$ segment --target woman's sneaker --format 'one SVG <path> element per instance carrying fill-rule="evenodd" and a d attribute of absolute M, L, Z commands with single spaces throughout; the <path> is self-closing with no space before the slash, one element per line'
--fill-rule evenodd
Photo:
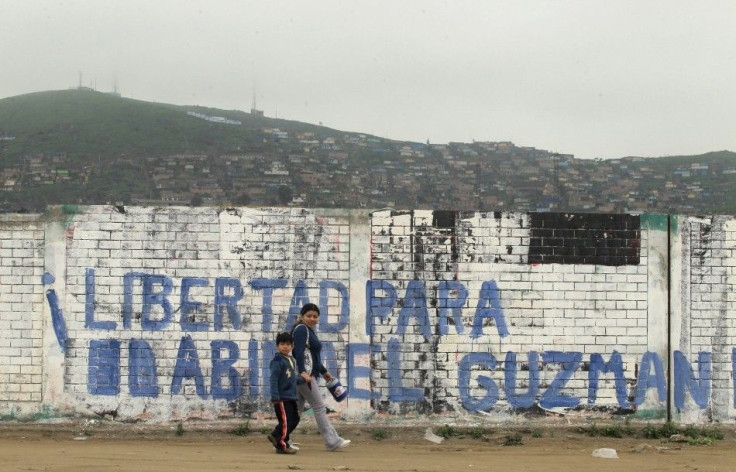
<path fill-rule="evenodd" d="M 346 447 L 351 443 L 351 440 L 343 439 L 342 438 L 340 442 L 334 446 L 328 448 L 328 452 L 329 451 L 333 452 Z"/>

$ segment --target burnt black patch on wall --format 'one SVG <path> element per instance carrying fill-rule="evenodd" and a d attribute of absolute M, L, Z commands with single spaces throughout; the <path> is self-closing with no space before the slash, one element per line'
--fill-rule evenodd
<path fill-rule="evenodd" d="M 534 263 L 587 264 L 616 266 L 623 265 L 638 265 L 640 261 L 641 233 L 640 220 L 639 215 L 614 214 L 530 213 L 530 241 L 528 261 Z"/>
<path fill-rule="evenodd" d="M 433 213 L 433 221 L 432 226 L 436 228 L 455 228 L 456 213 L 455 211 L 439 210 L 435 210 Z"/>

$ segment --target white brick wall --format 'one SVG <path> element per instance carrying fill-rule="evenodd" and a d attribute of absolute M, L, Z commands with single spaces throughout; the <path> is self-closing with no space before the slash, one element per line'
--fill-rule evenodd
<path fill-rule="evenodd" d="M 287 327 L 304 301 L 319 303 L 325 312 L 319 329 L 328 368 L 352 388 L 348 402 L 329 404 L 350 418 L 363 418 L 369 413 L 423 414 L 504 419 L 540 408 L 597 415 L 626 412 L 643 417 L 665 416 L 669 393 L 674 419 L 687 422 L 733 421 L 733 331 L 736 222 L 730 217 L 694 218 L 659 215 L 548 215 L 489 212 L 361 211 L 278 209 L 55 207 L 40 216 L 5 215 L 0 225 L 0 416 L 65 410 L 112 414 L 120 418 L 165 420 L 192 417 L 212 418 L 269 412 L 265 375 L 276 332 Z M 216 326 L 216 311 L 222 313 L 221 326 Z"/>
<path fill-rule="evenodd" d="M 386 210 L 373 216 L 373 253 L 372 278 L 385 280 L 395 287 L 401 299 L 410 279 L 425 281 L 432 338 L 426 341 L 414 335 L 398 335 L 396 327 L 400 301 L 392 314 L 392 323 L 376 327 L 373 343 L 384 346 L 391 339 L 397 339 L 401 346 L 402 368 L 415 375 L 406 375 L 403 387 L 424 389 L 426 409 L 438 412 L 464 410 L 456 381 L 438 381 L 452 376 L 457 369 L 458 360 L 471 353 L 489 353 L 497 360 L 497 366 L 485 374 L 494 380 L 500 391 L 493 410 L 507 412 L 510 407 L 504 397 L 504 363 L 507 352 L 517 353 L 517 365 L 526 364 L 528 352 L 558 351 L 582 353 L 582 365 L 586 365 L 591 354 L 602 354 L 606 362 L 614 350 L 623 353 L 626 381 L 632 391 L 636 380 L 634 367 L 641 355 L 649 349 L 647 324 L 649 309 L 646 288 L 648 279 L 647 232 L 642 230 L 641 262 L 636 266 L 604 266 L 551 264 L 533 265 L 526 263 L 530 237 L 528 217 L 522 214 L 463 212 L 452 228 L 432 228 L 432 214 L 424 212 L 396 214 Z M 457 280 L 467 289 L 468 296 L 462 308 L 463 335 L 455 335 L 454 326 L 449 328 L 450 335 L 439 335 L 436 321 L 439 317 L 438 284 L 443 280 Z M 483 335 L 476 338 L 469 336 L 483 284 L 489 281 L 497 283 L 499 303 L 509 331 L 508 336 L 502 336 L 492 321 L 484 320 Z M 588 371 L 579 368 L 565 385 L 564 394 L 579 398 L 584 406 L 588 395 Z M 610 380 L 602 376 L 594 405 L 619 409 Z M 553 363 L 540 370 L 540 395 L 561 369 Z M 388 369 L 385 354 L 375 354 L 374 378 L 383 377 L 383 369 Z M 401 402 L 382 402 L 376 406 L 396 413 L 402 410 Z M 424 367 L 411 357 L 421 351 L 428 360 Z M 483 390 L 475 388 L 470 395 L 484 395 Z M 391 395 L 387 383 L 382 398 Z M 527 375 L 519 370 L 518 380 Z M 663 341 L 666 333 L 662 332 L 658 334 Z"/>
<path fill-rule="evenodd" d="M 722 422 L 732 422 L 736 414 L 733 369 L 733 350 L 736 345 L 736 324 L 734 320 L 736 312 L 736 279 L 733 274 L 736 263 L 736 220 L 732 217 L 717 216 L 708 218 L 680 217 L 676 219 L 678 231 L 672 234 L 673 247 L 682 248 L 682 258 L 673 268 L 673 293 L 671 298 L 677 308 L 672 320 L 673 328 L 671 335 L 672 349 L 683 353 L 692 366 L 692 376 L 698 378 L 698 357 L 700 352 L 711 353 L 710 391 L 703 394 L 711 408 L 701 408 L 686 394 L 683 408 L 675 408 L 675 418 L 687 422 L 697 422 L 715 420 Z"/>
<path fill-rule="evenodd" d="M 43 324 L 42 315 L 44 299 L 42 281 L 44 256 L 43 252 L 44 236 L 43 226 L 35 216 L 13 215 L 3 215 L 0 219 L 0 412 L 6 416 L 22 415 L 36 409 L 42 400 L 42 342 Z"/>
<path fill-rule="evenodd" d="M 93 411 L 112 411 L 127 417 L 159 416 L 169 418 L 198 414 L 213 417 L 263 409 L 268 398 L 262 395 L 266 386 L 263 374 L 273 353 L 272 342 L 277 331 L 285 328 L 297 284 L 306 291 L 300 295 L 319 303 L 321 281 L 327 280 L 348 285 L 350 273 L 348 259 L 350 241 L 346 218 L 320 215 L 302 210 L 262 209 L 127 208 L 125 214 L 105 206 L 76 216 L 72 225 L 73 237 L 67 239 L 66 286 L 65 303 L 71 348 L 66 357 L 64 388 L 74 402 L 85 402 Z M 130 294 L 131 317 L 129 329 L 124 324 L 125 276 L 128 272 L 165 276 L 172 284 L 167 298 L 171 308 L 171 319 L 162 329 L 147 330 L 142 319 L 144 284 L 139 277 L 133 281 Z M 116 395 L 100 395 L 90 391 L 89 365 L 90 343 L 106 339 L 120 340 L 119 359 L 119 389 Z M 213 398 L 212 383 L 213 362 L 211 342 L 233 342 L 240 352 L 231 367 L 239 373 L 240 397 L 226 400 Z M 143 397 L 133 396 L 128 376 L 131 371 L 130 339 L 144 340 L 155 357 L 156 373 L 155 395 Z M 184 336 L 191 337 L 205 389 L 196 394 L 196 375 L 183 377 L 179 393 L 173 383 L 179 350 Z M 223 307 L 222 330 L 215 330 L 215 287 L 218 279 L 228 279 L 225 296 L 237 296 L 232 284 L 239 285 L 243 293 L 235 305 L 243 323 L 237 328 Z M 115 330 L 85 328 L 86 292 L 85 277 L 89 269 L 94 269 L 94 321 L 114 324 Z M 192 323 L 200 323 L 200 331 L 186 331 L 180 324 L 182 285 L 197 279 L 189 288 L 187 300 L 200 304 L 190 315 Z M 270 321 L 263 317 L 264 291 L 253 288 L 250 283 L 259 279 L 276 280 L 281 287 L 270 289 Z M 337 347 L 339 368 L 344 369 L 345 342 L 341 333 L 326 333 L 321 338 Z M 327 289 L 328 324 L 338 322 L 339 293 Z M 151 321 L 164 321 L 165 313 L 160 301 L 151 305 L 150 316 Z M 151 285 L 154 294 L 163 290 L 159 279 Z M 222 380 L 224 387 L 231 387 L 230 379 L 224 376 Z M 220 351 L 226 358 L 231 352 Z"/>

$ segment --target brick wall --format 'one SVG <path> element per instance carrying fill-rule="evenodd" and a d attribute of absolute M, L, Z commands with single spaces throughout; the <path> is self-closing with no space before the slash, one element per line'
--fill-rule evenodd
<path fill-rule="evenodd" d="M 7 215 L 0 223 L 0 356 L 0 414 L 7 416 L 38 412 L 106 414 L 116 418 L 158 420 L 252 416 L 270 413 L 267 372 L 276 333 L 291 327 L 303 302 L 315 302 L 322 308 L 319 330 L 326 366 L 350 388 L 349 400 L 328 405 L 353 421 L 377 414 L 465 419 L 541 418 L 550 411 L 578 417 L 605 417 L 621 414 L 692 422 L 731 421 L 734 398 L 730 295 L 734 220 L 730 217 L 695 218 L 678 216 L 424 211 L 375 211 L 229 208 L 98 207 L 53 207 L 41 216 Z"/>
<path fill-rule="evenodd" d="M 298 210 L 193 209 L 117 208 L 88 208 L 72 216 L 67 224 L 64 262 L 55 271 L 67 273 L 63 301 L 68 336 L 63 383 L 63 402 L 83 405 L 89 410 L 127 418 L 164 418 L 229 416 L 257 412 L 268 406 L 267 383 L 268 362 L 275 353 L 274 335 L 292 323 L 299 305 L 311 299 L 325 305 L 323 326 L 336 328 L 321 337 L 340 357 L 326 356 L 328 364 L 344 363 L 346 326 L 340 324 L 348 318 L 339 311 L 349 278 L 349 227 L 347 218 Z"/>
<path fill-rule="evenodd" d="M 673 386 L 672 399 L 675 418 L 687 422 L 719 421 L 732 423 L 736 412 L 735 366 L 736 362 L 736 329 L 735 294 L 736 284 L 736 219 L 730 216 L 696 217 L 673 217 L 672 250 L 684 256 L 673 260 L 672 266 L 671 313 L 671 347 L 674 353 L 673 364 Z"/>
<path fill-rule="evenodd" d="M 43 245 L 44 241 L 43 224 L 35 218 L 21 215 L 4 215 L 0 220 L 0 416 L 12 417 L 34 411 L 42 401 L 42 385 L 43 363 L 42 340 L 44 320 L 42 316 L 44 299 L 41 281 L 44 263 Z"/>
<path fill-rule="evenodd" d="M 382 286 L 370 318 L 374 345 L 385 346 L 387 354 L 374 354 L 376 385 L 381 397 L 373 406 L 395 412 L 419 409 L 427 413 L 482 411 L 503 415 L 596 406 L 611 412 L 623 409 L 662 411 L 666 404 L 643 394 L 636 397 L 637 367 L 645 355 L 666 363 L 666 332 L 650 325 L 651 318 L 666 316 L 663 305 L 649 303 L 648 286 L 667 276 L 650 264 L 650 230 L 640 228 L 640 217 L 628 215 L 580 215 L 461 212 L 382 212 L 372 215 L 372 284 Z M 392 361 L 398 368 L 391 383 Z M 395 306 L 390 312 L 380 305 Z"/>

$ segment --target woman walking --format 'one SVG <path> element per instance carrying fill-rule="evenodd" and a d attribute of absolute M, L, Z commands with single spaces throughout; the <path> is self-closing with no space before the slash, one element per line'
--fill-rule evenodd
<path fill-rule="evenodd" d="M 306 303 L 300 311 L 300 320 L 293 329 L 294 347 L 292 353 L 296 361 L 298 373 L 304 379 L 304 383 L 300 383 L 297 387 L 298 393 L 298 407 L 300 414 L 304 411 L 305 402 L 310 404 L 313 410 L 316 423 L 328 451 L 335 451 L 349 445 L 351 441 L 340 437 L 328 419 L 323 398 L 318 388 L 317 380 L 321 375 L 327 382 L 331 381 L 333 377 L 322 364 L 320 354 L 321 356 L 322 345 L 314 330 L 319 320 L 320 312 L 318 306 L 312 303 Z"/>

